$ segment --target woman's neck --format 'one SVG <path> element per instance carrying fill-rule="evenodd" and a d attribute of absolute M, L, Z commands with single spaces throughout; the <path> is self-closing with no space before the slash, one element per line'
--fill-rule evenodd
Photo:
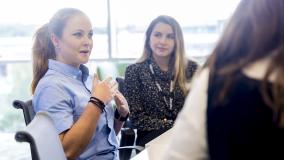
<path fill-rule="evenodd" d="M 153 56 L 153 57 L 155 61 L 159 67 L 162 71 L 168 71 L 169 67 L 169 59 L 171 58 L 167 57 L 158 57 L 154 55 Z"/>

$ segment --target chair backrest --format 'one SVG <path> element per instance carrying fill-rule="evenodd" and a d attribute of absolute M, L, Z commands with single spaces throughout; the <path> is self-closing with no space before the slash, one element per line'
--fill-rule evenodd
<path fill-rule="evenodd" d="M 116 80 L 118 84 L 118 89 L 123 95 L 125 91 L 124 90 L 124 78 L 122 77 L 116 77 Z"/>
<path fill-rule="evenodd" d="M 135 149 L 140 151 L 144 148 L 139 146 L 134 146 L 135 138 L 135 132 L 132 128 L 132 125 L 129 119 L 124 123 L 124 124 L 122 128 L 121 129 L 121 135 L 119 151 L 119 156 L 120 160 L 127 160 L 131 158 L 132 150 L 133 149 Z M 123 77 L 116 77 L 116 80 L 118 84 L 118 90 L 123 94 L 125 94 L 124 85 L 125 87 L 125 82 Z"/>
<path fill-rule="evenodd" d="M 29 100 L 25 102 L 20 100 L 14 100 L 13 103 L 13 107 L 17 109 L 22 109 L 26 125 L 27 125 L 31 122 L 35 115 L 35 113 L 33 109 L 32 102 L 32 100 Z"/>
<path fill-rule="evenodd" d="M 26 142 L 30 143 L 31 152 L 32 156 L 32 160 L 66 160 L 65 154 L 58 134 L 52 120 L 48 114 L 47 112 L 38 112 L 35 116 L 33 120 L 28 124 L 24 130 L 17 131 L 15 135 L 15 139 L 19 142 Z"/>

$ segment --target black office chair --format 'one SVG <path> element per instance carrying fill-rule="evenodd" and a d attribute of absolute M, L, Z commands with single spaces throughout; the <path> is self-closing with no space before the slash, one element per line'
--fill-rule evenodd
<path fill-rule="evenodd" d="M 33 100 L 29 100 L 25 102 L 20 100 L 14 100 L 13 103 L 13 107 L 17 109 L 22 109 L 26 125 L 27 125 L 31 122 L 35 115 L 35 111 L 33 110 L 32 101 Z"/>
<path fill-rule="evenodd" d="M 137 151 L 140 151 L 144 149 L 144 147 L 136 146 L 135 146 L 134 141 L 135 143 L 135 132 L 133 128 L 132 129 L 132 124 L 130 120 L 128 119 L 124 124 L 121 130 L 121 137 L 120 144 L 120 148 L 122 148 L 126 147 L 127 149 L 121 150 L 119 152 L 120 160 L 127 160 L 131 158 L 132 148 L 128 149 L 130 147 L 128 146 L 133 146 L 138 147 L 140 149 Z M 117 77 L 116 80 L 118 84 L 118 90 L 123 94 L 125 94 L 124 85 L 124 78 L 122 77 Z M 138 148 L 134 148 L 136 149 Z"/>

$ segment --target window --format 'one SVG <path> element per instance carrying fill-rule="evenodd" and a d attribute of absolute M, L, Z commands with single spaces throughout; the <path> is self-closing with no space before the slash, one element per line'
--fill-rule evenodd
<path fill-rule="evenodd" d="M 115 28 L 115 40 L 116 44 L 114 45 L 116 50 L 111 55 L 116 58 L 138 58 L 142 53 L 144 42 L 144 38 L 145 31 L 152 20 L 159 15 L 165 14 L 174 17 L 180 24 L 183 30 L 186 50 L 189 57 L 203 57 L 209 54 L 218 38 L 222 30 L 224 25 L 239 1 L 240 0 L 216 0 L 212 1 L 208 0 L 174 0 L 176 1 L 168 0 L 145 0 L 141 1 L 125 0 L 118 1 L 113 1 L 112 6 L 112 18 L 115 19 L 112 26 Z M 220 6 L 226 6 L 221 9 Z"/>
<path fill-rule="evenodd" d="M 16 111 L 12 106 L 12 101 L 16 99 L 23 100 L 31 99 L 30 85 L 32 77 L 31 51 L 33 39 L 32 37 L 37 28 L 48 22 L 49 18 L 59 9 L 65 7 L 72 7 L 80 9 L 86 13 L 90 18 L 94 27 L 94 48 L 91 57 L 93 59 L 105 59 L 109 58 L 108 48 L 107 27 L 107 3 L 103 0 L 79 0 L 81 1 L 73 0 L 25 0 L 21 1 L 15 0 L 11 0 L 7 1 L 3 1 L 0 6 L 0 84 L 1 88 L 0 93 L 0 100 L 1 104 L 0 111 L 0 142 L 1 140 L 0 154 L 2 159 L 26 160 L 31 159 L 28 143 L 17 143 L 14 138 L 14 133 L 25 126 L 23 115 L 21 111 Z"/>
<path fill-rule="evenodd" d="M 1 13 L 0 16 L 0 61 L 7 61 L 30 60 L 31 58 L 32 37 L 37 28 L 48 22 L 50 18 L 58 9 L 66 7 L 72 7 L 77 8 L 81 10 L 87 14 L 90 18 L 94 27 L 94 46 L 93 53 L 90 58 L 98 59 L 107 58 L 109 57 L 108 50 L 107 25 L 108 16 L 107 15 L 107 5 L 106 1 L 98 0 L 97 1 L 83 0 L 78 1 L 62 0 L 58 1 L 54 0 L 25 0 L 23 1 L 11 0 L 9 1 L 5 1 L 5 4 L 0 6 Z"/>

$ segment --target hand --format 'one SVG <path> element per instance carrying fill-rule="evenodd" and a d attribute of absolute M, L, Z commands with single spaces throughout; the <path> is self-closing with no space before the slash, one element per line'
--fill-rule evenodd
<path fill-rule="evenodd" d="M 113 87 L 110 82 L 112 79 L 113 78 L 109 77 L 103 81 L 100 81 L 97 75 L 98 74 L 94 74 L 93 84 L 92 89 L 92 96 L 93 96 L 99 99 L 105 103 L 106 105 L 113 97 L 113 93 L 112 89 Z"/>
<path fill-rule="evenodd" d="M 109 79 L 111 80 L 107 79 L 108 80 L 110 80 L 108 82 L 111 88 L 111 93 L 113 98 L 118 90 L 118 84 L 115 80 Z"/>
<path fill-rule="evenodd" d="M 117 90 L 114 96 L 115 104 L 116 102 L 117 109 L 119 113 L 122 117 L 126 117 L 129 112 L 129 107 L 127 102 L 124 96 Z"/>

